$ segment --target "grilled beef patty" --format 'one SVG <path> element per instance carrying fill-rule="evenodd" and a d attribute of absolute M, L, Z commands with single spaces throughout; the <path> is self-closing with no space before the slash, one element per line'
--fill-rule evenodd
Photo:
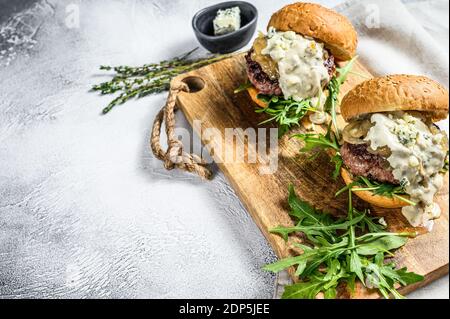
<path fill-rule="evenodd" d="M 379 182 L 385 182 L 393 184 L 400 184 L 393 175 L 392 171 L 386 159 L 379 155 L 373 154 L 367 151 L 368 145 L 366 144 L 361 144 L 357 145 L 353 144 L 345 143 L 342 147 L 340 151 L 344 163 L 353 175 L 358 176 L 363 176 Z"/>
<path fill-rule="evenodd" d="M 277 79 L 273 80 L 265 73 L 259 63 L 253 61 L 251 57 L 252 53 L 252 49 L 246 56 L 247 67 L 247 71 L 248 77 L 253 86 L 262 94 L 267 95 L 275 95 L 279 96 L 283 95 L 282 91 L 279 85 L 279 81 Z M 334 75 L 336 67 L 335 64 L 334 56 L 330 54 L 328 59 L 323 63 L 328 70 L 330 78 Z"/>

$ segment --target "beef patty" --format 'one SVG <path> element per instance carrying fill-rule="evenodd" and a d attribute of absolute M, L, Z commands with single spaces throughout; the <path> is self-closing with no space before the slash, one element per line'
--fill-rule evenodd
<path fill-rule="evenodd" d="M 251 57 L 252 51 L 250 51 L 246 56 L 247 68 L 247 72 L 249 80 L 258 91 L 259 93 L 267 95 L 282 95 L 282 91 L 279 85 L 279 81 L 277 79 L 273 80 L 269 77 L 269 75 L 265 73 L 259 63 L 253 61 Z"/>
<path fill-rule="evenodd" d="M 361 144 L 357 145 L 353 144 L 345 143 L 342 147 L 340 151 L 344 163 L 353 175 L 366 177 L 379 182 L 385 182 L 393 184 L 400 184 L 393 175 L 392 171 L 387 160 L 381 156 L 367 152 L 368 144 Z"/>
<path fill-rule="evenodd" d="M 261 94 L 268 95 L 275 95 L 282 96 L 282 91 L 279 85 L 278 79 L 272 80 L 263 70 L 259 63 L 253 61 L 251 57 L 253 50 L 251 50 L 246 56 L 248 78 L 253 85 Z M 329 58 L 324 62 L 324 66 L 327 68 L 330 78 L 334 75 L 336 67 L 334 57 L 333 55 L 329 54 Z"/>

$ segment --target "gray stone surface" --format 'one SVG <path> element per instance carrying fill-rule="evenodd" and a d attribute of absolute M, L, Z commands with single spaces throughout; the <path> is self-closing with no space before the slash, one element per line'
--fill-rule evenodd
<path fill-rule="evenodd" d="M 220 172 L 212 183 L 205 184 L 193 177 L 176 171 L 166 172 L 147 147 L 151 122 L 167 96 L 163 94 L 120 106 L 108 116 L 100 116 L 101 109 L 111 99 L 88 92 L 91 85 L 106 78 L 97 71 L 100 64 L 119 64 L 138 65 L 178 55 L 198 46 L 189 25 L 191 17 L 199 9 L 217 1 L 146 0 L 76 1 L 37 0 L 16 2 L 0 1 L 0 177 L 0 298 L 271 298 L 275 287 L 275 277 L 260 270 L 263 265 L 274 260 L 274 254 Z M 263 29 L 272 12 L 288 1 L 261 1 L 254 1 L 260 11 L 259 29 Z M 448 278 L 429 292 L 436 297 L 441 297 L 445 288 L 448 297 Z M 79 28 L 72 14 L 79 9 Z M 330 7 L 341 1 L 321 1 Z M 189 127 L 180 114 L 180 125 Z"/>

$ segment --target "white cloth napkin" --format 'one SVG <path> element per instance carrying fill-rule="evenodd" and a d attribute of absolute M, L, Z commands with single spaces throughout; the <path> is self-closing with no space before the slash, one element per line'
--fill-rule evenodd
<path fill-rule="evenodd" d="M 390 73 L 401 73 L 426 75 L 440 82 L 448 87 L 449 78 L 448 43 L 448 1 L 410 1 L 403 3 L 399 1 L 385 0 L 361 1 L 352 0 L 337 7 L 336 10 L 351 19 L 358 32 L 359 40 L 358 49 L 362 63 L 370 69 L 375 75 L 382 75 Z M 437 31 L 432 34 L 425 29 Z M 445 23 L 445 12 L 447 12 L 447 22 Z"/>
<path fill-rule="evenodd" d="M 375 75 L 398 74 L 410 74 L 425 75 L 439 82 L 449 88 L 449 2 L 445 0 L 433 0 L 429 1 L 419 0 L 373 0 L 369 1 L 351 0 L 338 6 L 334 9 L 349 18 L 357 30 L 359 39 L 358 52 L 360 61 Z M 291 283 L 287 271 L 279 274 L 275 297 L 280 298 L 285 285 Z M 439 123 L 440 127 L 448 132 L 448 119 Z"/>

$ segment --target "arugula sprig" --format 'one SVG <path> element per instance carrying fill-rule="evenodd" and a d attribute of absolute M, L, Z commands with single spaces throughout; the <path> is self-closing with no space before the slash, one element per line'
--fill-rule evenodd
<path fill-rule="evenodd" d="M 364 191 L 369 191 L 373 193 L 373 195 L 378 195 L 387 197 L 392 198 L 396 198 L 405 202 L 410 205 L 414 206 L 418 204 L 414 202 L 405 197 L 406 193 L 405 190 L 404 185 L 397 185 L 386 183 L 381 183 L 376 181 L 372 181 L 365 177 L 359 176 L 356 180 L 343 188 L 336 193 L 336 197 L 349 190 L 351 188 L 353 192 Z"/>
<path fill-rule="evenodd" d="M 335 165 L 335 169 L 332 175 L 335 180 L 338 178 L 343 162 L 342 158 L 340 154 L 340 146 L 334 132 L 331 129 L 331 124 L 330 124 L 327 131 L 326 135 L 316 133 L 312 133 L 300 134 L 293 135 L 293 137 L 301 140 L 305 143 L 304 147 L 299 151 L 304 153 L 316 150 L 332 150 L 334 154 L 331 156 L 331 160 Z M 312 158 L 319 155 L 318 151 Z"/>
<path fill-rule="evenodd" d="M 236 94 L 246 91 L 248 89 L 253 86 L 251 82 L 249 81 L 245 82 L 247 83 L 242 84 L 237 88 L 234 90 L 234 94 Z"/>
<path fill-rule="evenodd" d="M 329 125 L 326 135 L 321 134 L 317 133 L 302 133 L 293 135 L 292 137 L 302 140 L 305 144 L 303 148 L 299 152 L 309 152 L 318 149 L 326 150 L 327 149 L 331 149 L 337 152 L 341 151 L 340 150 L 340 146 L 334 134 Z"/>
<path fill-rule="evenodd" d="M 279 137 L 283 136 L 293 125 L 299 125 L 301 119 L 310 111 L 315 111 L 316 109 L 311 106 L 311 100 L 307 99 L 300 101 L 295 101 L 293 98 L 287 99 L 277 96 L 269 96 L 259 94 L 258 98 L 267 104 L 267 107 L 255 110 L 256 113 L 266 113 L 271 117 L 259 124 L 262 125 L 274 121 L 279 125 Z"/>
<path fill-rule="evenodd" d="M 337 107 L 339 103 L 339 99 L 340 89 L 342 85 L 346 80 L 354 64 L 358 57 L 356 56 L 343 67 L 341 68 L 336 68 L 336 73 L 337 71 L 338 76 L 334 76 L 330 81 L 328 85 L 328 89 L 329 93 L 327 100 L 325 104 L 325 109 L 331 116 L 332 122 L 335 132 L 337 139 L 340 139 L 340 135 L 337 120 Z"/>
<path fill-rule="evenodd" d="M 414 237 L 415 233 L 391 233 L 386 231 L 384 226 L 376 223 L 374 218 L 368 217 L 366 213 L 356 210 L 352 205 L 352 192 L 349 191 L 349 204 L 347 217 L 336 220 L 328 214 L 316 210 L 306 202 L 301 200 L 296 196 L 293 186 L 290 186 L 288 202 L 291 209 L 290 214 L 296 223 L 296 227 L 277 227 L 271 232 L 282 235 L 286 241 L 292 234 L 303 233 L 307 239 L 307 244 L 292 243 L 303 252 L 300 255 L 284 259 L 264 267 L 266 271 L 278 272 L 291 267 L 296 267 L 296 274 L 301 281 L 286 287 L 282 297 L 286 299 L 296 298 L 307 299 L 316 298 L 318 294 L 322 292 L 325 298 L 335 298 L 337 294 L 337 287 L 342 284 L 346 284 L 350 292 L 354 292 L 356 279 L 368 288 L 377 289 L 386 299 L 391 295 L 395 298 L 404 298 L 396 289 L 397 285 L 405 286 L 423 280 L 423 276 L 414 273 L 408 272 L 406 268 L 397 269 L 394 262 L 386 262 L 386 255 L 393 256 L 392 251 L 402 247 L 407 241 L 407 237 Z"/>

